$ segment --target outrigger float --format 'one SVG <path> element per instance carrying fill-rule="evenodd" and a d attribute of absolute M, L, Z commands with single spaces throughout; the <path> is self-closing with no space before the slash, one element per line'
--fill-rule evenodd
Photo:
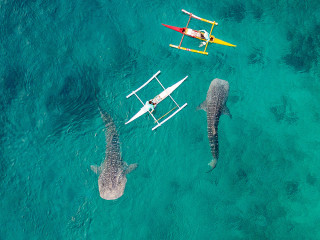
<path fill-rule="evenodd" d="M 156 126 L 152 128 L 152 131 L 158 128 L 159 127 L 175 115 L 180 111 L 187 106 L 187 103 L 181 106 L 179 106 L 177 102 L 174 100 L 170 94 L 184 82 L 188 77 L 189 76 L 187 76 L 172 86 L 168 88 L 165 88 L 156 76 L 160 74 L 160 69 L 158 72 L 151 77 L 148 81 L 128 95 L 127 94 L 126 98 L 132 97 L 130 96 L 135 95 L 142 104 L 143 106 L 138 113 L 137 113 L 128 121 L 124 124 L 127 124 L 131 122 L 148 112 L 153 118 L 155 120 Z M 152 99 L 148 101 L 144 104 L 143 102 L 137 94 L 138 90 L 139 91 L 152 81 L 154 79 L 156 79 L 161 86 L 161 87 L 165 90 Z M 169 96 L 176 106 L 160 118 L 158 119 L 157 120 L 150 110 L 149 104 L 147 103 L 151 101 L 154 106 L 158 105 L 163 100 Z M 160 123 L 159 119 L 160 120 L 167 115 L 176 108 L 178 108 L 178 109 L 162 121 Z"/>
<path fill-rule="evenodd" d="M 182 38 L 180 42 L 179 46 L 178 46 L 171 44 L 168 46 L 175 48 L 187 51 L 208 55 L 208 52 L 206 52 L 207 47 L 209 42 L 210 43 L 214 43 L 228 46 L 232 47 L 236 47 L 237 46 L 216 38 L 212 35 L 211 34 L 215 25 L 218 25 L 218 23 L 214 21 L 210 21 L 199 17 L 183 9 L 181 11 L 189 15 L 189 19 L 187 24 L 186 27 L 182 28 L 172 26 L 164 24 L 161 24 L 164 26 L 171 29 L 181 33 L 183 34 Z M 198 20 L 212 24 L 212 26 L 209 34 L 210 38 L 208 42 L 201 31 L 195 30 L 188 28 L 191 18 L 194 18 Z M 190 37 L 196 38 L 203 41 L 206 41 L 206 43 L 204 51 L 201 51 L 182 47 L 181 45 L 185 35 L 189 36 Z"/>

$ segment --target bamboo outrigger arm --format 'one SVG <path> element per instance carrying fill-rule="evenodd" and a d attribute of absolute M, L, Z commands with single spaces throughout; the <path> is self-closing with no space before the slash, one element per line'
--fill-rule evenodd
<path fill-rule="evenodd" d="M 171 44 L 168 46 L 175 48 L 183 50 L 192 52 L 196 53 L 205 54 L 203 55 L 208 55 L 208 52 L 202 51 L 200 51 L 192 49 L 181 47 Z"/>

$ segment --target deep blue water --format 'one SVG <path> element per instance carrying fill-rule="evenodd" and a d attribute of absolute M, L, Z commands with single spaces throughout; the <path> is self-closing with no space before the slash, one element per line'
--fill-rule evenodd
<path fill-rule="evenodd" d="M 34 1 L 0 1 L 0 8 L 0 147 L 0 210 L 0 239 L 300 239 L 320 239 L 319 221 L 320 217 L 320 157 L 320 106 L 320 1 L 208 1 L 84 1 Z M 95 90 L 101 105 L 113 118 L 119 132 L 123 159 L 129 163 L 138 163 L 139 167 L 129 175 L 124 195 L 116 201 L 106 201 L 99 197 L 97 177 L 89 166 L 103 162 L 105 151 L 104 125 L 97 109 Z M 155 132 L 151 132 L 153 121 L 148 115 L 129 125 L 123 124 L 142 106 L 136 99 L 125 99 L 126 95 L 146 81 L 160 69 L 159 78 L 166 87 L 189 75 L 188 80 L 172 95 L 180 103 L 188 102 L 188 107 Z M 226 79 L 230 85 L 228 105 L 234 118 L 222 116 L 219 125 L 220 156 L 217 167 L 209 175 L 207 164 L 212 158 L 207 137 L 206 114 L 195 109 L 205 98 L 210 82 L 215 78 Z M 178 45 L 182 35 L 164 27 L 160 23 L 184 27 L 189 17 L 181 12 L 181 7 L 199 16 L 219 23 L 212 33 L 218 38 L 237 45 L 233 48 L 213 44 L 208 47 L 208 56 L 181 51 L 169 47 L 170 43 Z M 138 94 L 145 100 L 157 94 L 161 89 L 155 82 Z M 190 28 L 211 28 L 208 24 L 191 19 Z M 185 38 L 184 47 L 197 48 L 198 40 Z M 172 108 L 170 101 L 166 100 L 156 114 Z"/>

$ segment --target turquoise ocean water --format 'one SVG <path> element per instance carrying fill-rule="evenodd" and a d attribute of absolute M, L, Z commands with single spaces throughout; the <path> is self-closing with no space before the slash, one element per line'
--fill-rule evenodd
<path fill-rule="evenodd" d="M 0 140 L 0 193 L 0 239 L 320 239 L 319 221 L 320 217 L 320 147 L 320 94 L 320 2 L 316 0 L 205 1 L 73 1 L 18 0 L 14 1 L 0 1 L 0 108 Z M 105 151 L 104 126 L 99 114 L 94 96 L 95 88 L 101 105 L 113 118 L 119 132 L 123 159 L 129 163 L 138 163 L 139 167 L 129 175 L 124 195 L 116 201 L 106 201 L 99 197 L 97 177 L 89 166 L 103 162 Z M 155 132 L 151 132 L 153 122 L 148 115 L 129 125 L 123 125 L 141 106 L 137 99 L 125 99 L 127 95 L 159 70 L 163 71 L 158 77 L 166 87 L 188 75 L 188 79 L 173 95 L 180 104 L 187 102 L 189 106 Z M 230 84 L 228 105 L 233 117 L 221 116 L 219 128 L 220 156 L 217 167 L 210 174 L 206 174 L 207 164 L 212 158 L 207 137 L 206 114 L 195 109 L 205 98 L 210 82 L 215 78 L 227 79 Z M 160 23 L 184 27 L 189 17 L 181 12 L 181 7 L 199 16 L 219 23 L 213 33 L 218 38 L 238 45 L 234 48 L 213 44 L 208 47 L 209 57 L 169 48 L 169 43 L 178 44 L 182 35 L 164 27 Z M 145 100 L 160 92 L 160 87 L 153 82 L 139 95 Z M 157 110 L 157 116 L 174 105 L 167 99 Z M 190 28 L 210 28 L 209 24 L 191 20 Z M 185 38 L 184 46 L 197 48 L 198 40 Z"/>

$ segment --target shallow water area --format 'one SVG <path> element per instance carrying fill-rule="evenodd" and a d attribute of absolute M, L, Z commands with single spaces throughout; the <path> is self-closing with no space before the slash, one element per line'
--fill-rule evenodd
<path fill-rule="evenodd" d="M 317 226 L 320 210 L 319 148 L 320 120 L 320 57 L 320 1 L 203 1 L 199 4 L 194 2 L 130 1 L 36 1 L 1 1 L 0 6 L 0 91 L 0 154 L 0 184 L 1 188 L 0 239 L 238 239 L 320 239 L 320 232 Z M 104 125 L 97 108 L 95 92 L 103 109 L 113 117 L 120 137 L 122 157 L 128 164 L 138 163 L 139 167 L 127 176 L 128 182 L 123 196 L 116 201 L 105 201 L 99 197 L 97 177 L 90 169 L 90 165 L 101 165 L 105 156 Z M 150 130 L 155 124 L 150 116 L 143 116 L 128 125 L 123 124 L 141 108 L 141 103 L 133 97 L 125 97 L 159 70 L 161 81 L 167 88 L 187 75 L 188 79 L 171 95 L 180 104 L 188 103 L 187 107 L 155 132 Z M 212 158 L 207 137 L 206 113 L 195 109 L 205 100 L 209 84 L 215 77 L 227 80 L 231 86 L 227 104 L 233 117 L 221 116 L 219 127 L 220 155 L 217 166 L 210 174 L 205 173 Z M 238 46 L 234 48 L 213 44 L 208 46 L 206 56 L 170 48 L 169 43 L 178 45 L 182 35 L 162 26 L 161 23 L 182 27 L 186 25 L 189 17 L 181 12 L 182 8 L 208 20 L 215 20 L 220 24 L 214 27 L 213 36 Z M 145 101 L 158 94 L 162 89 L 155 81 L 138 94 Z M 167 99 L 157 107 L 155 114 L 159 117 L 175 106 Z M 185 37 L 183 46 L 198 49 L 198 40 Z M 189 27 L 210 29 L 210 25 L 192 19 Z"/>

